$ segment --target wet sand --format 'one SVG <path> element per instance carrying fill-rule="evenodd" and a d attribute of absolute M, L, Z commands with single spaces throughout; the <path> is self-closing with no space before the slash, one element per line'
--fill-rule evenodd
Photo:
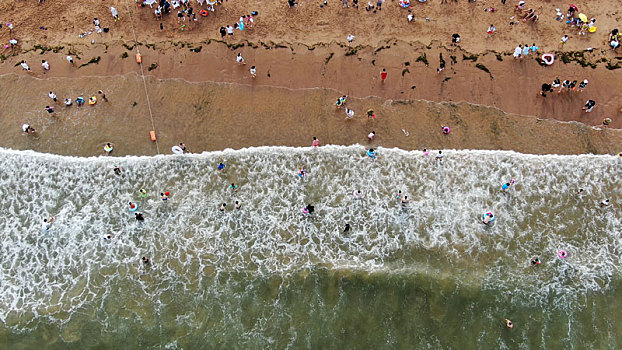
<path fill-rule="evenodd" d="M 337 91 L 326 89 L 290 89 L 233 84 L 191 83 L 181 80 L 158 80 L 149 77 L 147 86 L 153 109 L 153 119 L 161 153 L 169 154 L 173 145 L 183 142 L 194 152 L 267 145 L 310 146 L 314 135 L 324 144 L 368 144 L 372 147 L 397 147 L 405 149 L 498 149 L 540 154 L 618 153 L 622 148 L 622 130 L 596 128 L 573 122 L 560 122 L 504 113 L 500 109 L 463 103 L 435 103 L 424 101 L 390 101 L 375 97 L 360 99 L 350 97 L 347 104 L 357 112 L 354 119 L 346 121 L 344 111 L 333 106 Z M 59 95 L 93 95 L 100 86 L 108 86 L 109 102 L 100 101 L 94 106 L 72 107 L 56 106 L 57 117 L 50 117 L 43 109 L 27 108 L 21 114 L 1 119 L 0 126 L 5 131 L 0 146 L 79 156 L 102 155 L 105 141 L 117 144 L 113 155 L 157 155 L 156 145 L 149 140 L 149 132 L 152 128 L 141 80 L 135 73 L 121 76 L 72 79 L 56 78 L 41 80 L 15 75 L 2 76 L 0 87 L 7 94 L 0 104 L 0 110 L 5 111 L 23 104 L 23 97 L 31 91 L 55 89 Z M 21 124 L 27 121 L 39 131 L 35 138 L 21 133 Z M 375 111 L 377 118 L 370 121 L 364 114 L 369 107 Z M 453 131 L 448 135 L 442 135 L 440 125 L 450 125 Z M 38 96 L 34 105 L 49 103 L 48 96 Z M 366 135 L 373 130 L 378 134 L 374 142 L 368 142 Z"/>

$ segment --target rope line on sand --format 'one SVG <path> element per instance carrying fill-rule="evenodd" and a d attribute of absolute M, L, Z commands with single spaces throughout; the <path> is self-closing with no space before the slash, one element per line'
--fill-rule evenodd
<path fill-rule="evenodd" d="M 155 133 L 155 128 L 152 110 L 148 93 L 147 88 L 143 65 L 142 59 L 138 62 L 141 70 L 141 74 L 145 93 L 148 106 L 149 113 L 151 121 L 152 129 Z M 136 49 L 138 54 L 140 54 L 138 46 L 137 37 L 135 33 L 135 27 L 134 27 L 129 4 L 129 0 L 126 0 L 126 5 L 128 13 L 129 19 L 130 24 L 132 29 Z M 160 154 L 159 145 L 156 137 L 155 141 L 154 141 L 156 145 L 157 153 Z"/>

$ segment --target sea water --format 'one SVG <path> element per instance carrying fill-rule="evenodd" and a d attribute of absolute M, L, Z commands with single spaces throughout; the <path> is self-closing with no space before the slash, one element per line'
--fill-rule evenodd
<path fill-rule="evenodd" d="M 319 148 L 268 147 L 184 155 L 81 158 L 0 149 L 0 348 L 230 349 L 519 349 L 622 349 L 620 204 L 620 159 L 612 156 L 535 156 L 502 151 L 444 151 L 443 161 L 421 152 L 379 148 L 376 161 L 366 156 L 364 146 L 326 146 Z M 136 202 L 145 222 L 136 222 L 128 202 Z M 495 222 L 485 226 L 480 220 L 485 212 L 495 213 Z M 53 215 L 56 219 L 48 231 L 42 229 L 43 219 Z M 316 207 L 311 217 L 301 213 L 307 203 Z M 508 193 L 500 192 L 501 184 L 515 180 Z M 404 206 L 396 196 L 399 190 L 410 202 Z M 505 327 L 505 317 L 516 324 L 512 331 Z M 170 191 L 169 201 L 161 201 L 160 192 Z M 308 174 L 303 180 L 296 173 L 304 166 Z M 611 206 L 600 208 L 599 202 L 610 198 Z M 542 261 L 537 267 L 529 263 L 536 256 Z M 121 166 L 122 176 L 114 175 L 113 167 Z M 150 257 L 151 265 L 142 265 L 141 257 Z M 227 165 L 223 171 L 216 170 L 220 161 Z M 147 198 L 139 196 L 141 187 L 147 190 Z M 565 260 L 558 257 L 560 250 L 567 252 Z M 346 222 L 352 230 L 343 233 Z M 243 206 L 234 210 L 235 200 Z"/>

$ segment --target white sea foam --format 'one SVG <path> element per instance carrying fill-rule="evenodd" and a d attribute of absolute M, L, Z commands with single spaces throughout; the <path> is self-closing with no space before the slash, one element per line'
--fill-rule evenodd
<path fill-rule="evenodd" d="M 356 270 L 378 273 L 414 273 L 453 278 L 460 283 L 504 290 L 527 302 L 555 299 L 560 306 L 579 301 L 584 293 L 606 289 L 612 279 L 620 277 L 621 254 L 619 203 L 619 159 L 611 156 L 535 156 L 503 151 L 446 151 L 442 163 L 419 152 L 380 148 L 376 162 L 367 157 L 362 146 L 325 146 L 318 149 L 267 147 L 174 156 L 108 158 L 79 158 L 0 149 L 1 222 L 0 319 L 5 323 L 11 316 L 18 320 L 10 324 L 25 327 L 21 319 L 27 314 L 63 320 L 80 307 L 90 303 L 103 304 L 110 291 L 126 288 L 137 298 L 165 299 L 173 284 L 200 294 L 205 280 L 233 274 L 286 276 L 317 268 Z M 136 224 L 127 202 L 137 202 L 146 222 Z M 497 218 L 491 226 L 481 224 L 481 214 L 491 210 Z M 42 220 L 51 214 L 57 218 L 49 232 L 41 231 Z M 398 189 L 411 200 L 404 209 L 394 197 Z M 313 204 L 317 210 L 310 219 L 300 213 L 305 204 Z M 511 179 L 518 181 L 508 193 L 500 193 L 500 186 Z M 166 189 L 172 193 L 168 203 L 162 203 L 158 194 Z M 150 256 L 152 268 L 141 267 L 140 256 Z M 309 173 L 304 182 L 295 174 L 303 165 Z M 150 196 L 142 203 L 137 191 L 145 187 Z M 529 260 L 539 255 L 542 265 L 532 269 Z M 598 202 L 608 197 L 612 206 L 599 209 Z M 567 260 L 556 258 L 559 249 L 569 252 Z M 120 165 L 124 176 L 114 176 L 112 167 Z M 349 234 L 341 233 L 346 222 L 353 227 Z M 233 182 L 240 186 L 234 194 L 227 187 Z M 221 173 L 216 168 L 221 160 L 228 165 Z M 103 236 L 114 233 L 113 241 L 105 244 Z M 235 200 L 242 201 L 242 210 L 233 210 Z M 352 194 L 361 189 L 364 198 L 356 200 Z M 579 186 L 587 192 L 580 197 L 574 193 Z M 222 202 L 227 203 L 226 213 L 217 210 Z"/>

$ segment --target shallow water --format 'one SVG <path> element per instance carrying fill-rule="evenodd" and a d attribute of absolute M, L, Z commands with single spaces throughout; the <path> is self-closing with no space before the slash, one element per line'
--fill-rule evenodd
<path fill-rule="evenodd" d="M 271 147 L 175 156 L 108 158 L 77 158 L 0 149 L 1 229 L 0 343 L 12 348 L 186 348 L 457 348 L 461 349 L 508 348 L 621 348 L 622 328 L 617 311 L 622 304 L 620 217 L 618 213 L 620 160 L 610 156 L 536 156 L 500 151 L 447 151 L 442 163 L 422 153 L 380 148 L 377 161 L 367 158 L 363 146 L 325 146 L 318 149 Z M 146 222 L 136 224 L 127 202 L 137 201 Z M 488 210 L 496 215 L 495 223 L 485 226 L 479 219 Z M 40 229 L 47 214 L 57 217 L 50 231 Z M 411 200 L 404 209 L 394 197 L 398 189 Z M 302 216 L 301 207 L 310 203 L 317 209 L 312 217 Z M 513 178 L 517 182 L 508 193 L 500 193 L 500 186 Z M 295 174 L 303 165 L 309 173 L 304 182 Z M 517 325 L 510 332 L 502 322 L 507 316 Z M 170 200 L 163 204 L 158 193 L 170 190 Z M 153 265 L 144 268 L 139 259 L 149 255 Z M 609 197 L 612 206 L 600 209 L 598 202 Z M 115 177 L 111 168 L 120 165 L 124 175 Z M 542 265 L 530 267 L 530 260 L 538 255 Z M 148 198 L 140 200 L 139 188 L 148 190 Z M 221 160 L 228 165 L 224 171 L 215 170 Z M 566 259 L 557 258 L 559 249 L 569 253 Z M 236 193 L 227 188 L 232 182 L 240 186 Z M 355 190 L 362 190 L 363 199 L 354 199 Z M 242 202 L 242 210 L 232 209 L 236 200 Z M 342 233 L 345 223 L 352 225 L 350 233 Z M 573 193 L 580 187 L 586 189 L 584 196 Z M 222 202 L 228 205 L 224 213 L 217 210 Z M 102 239 L 108 234 L 115 235 L 110 243 Z"/>

